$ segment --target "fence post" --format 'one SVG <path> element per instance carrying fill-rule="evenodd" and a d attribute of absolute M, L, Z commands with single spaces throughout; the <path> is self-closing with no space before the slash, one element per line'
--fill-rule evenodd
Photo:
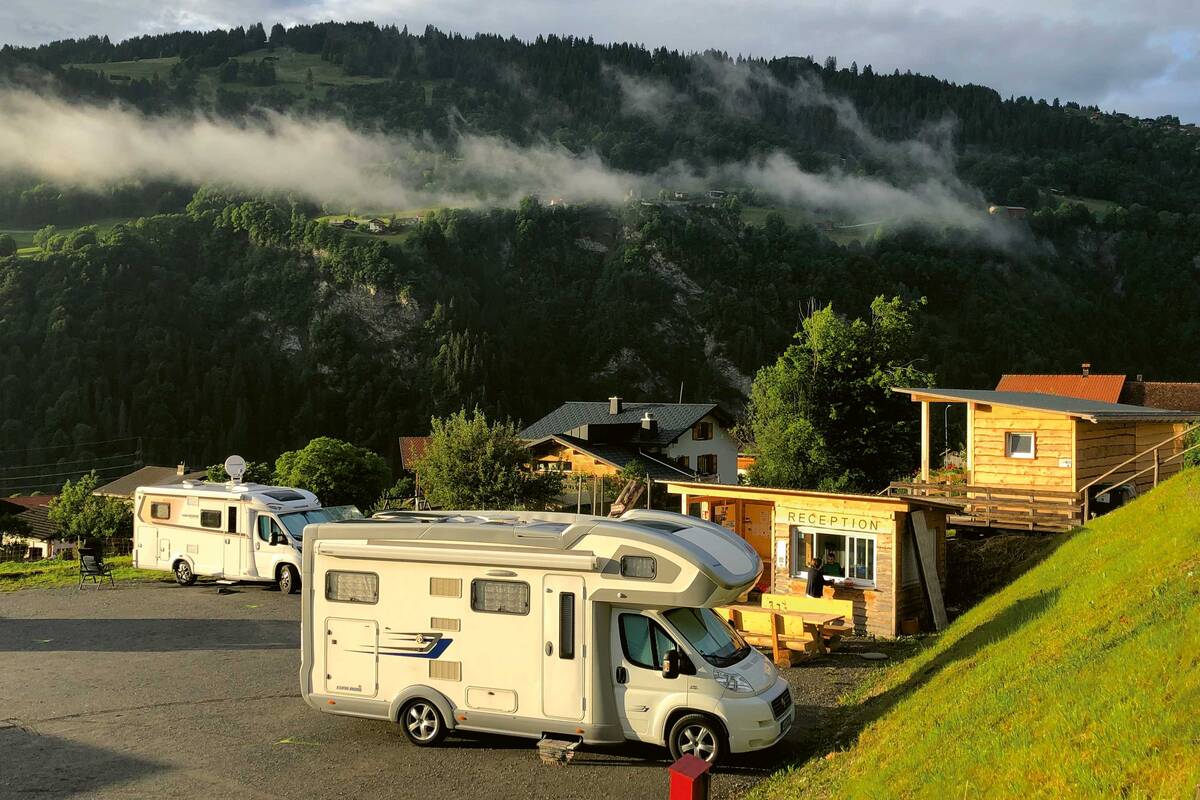
<path fill-rule="evenodd" d="M 711 764 L 691 754 L 685 754 L 669 767 L 670 780 L 669 787 L 669 800 L 709 800 L 709 772 Z"/>

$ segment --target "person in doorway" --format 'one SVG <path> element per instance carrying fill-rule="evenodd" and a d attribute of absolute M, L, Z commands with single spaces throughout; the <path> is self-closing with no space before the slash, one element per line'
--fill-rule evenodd
<path fill-rule="evenodd" d="M 823 596 L 823 590 L 827 582 L 824 574 L 822 570 L 822 559 L 816 556 L 810 563 L 806 583 L 806 594 L 811 597 L 820 598 Z"/>

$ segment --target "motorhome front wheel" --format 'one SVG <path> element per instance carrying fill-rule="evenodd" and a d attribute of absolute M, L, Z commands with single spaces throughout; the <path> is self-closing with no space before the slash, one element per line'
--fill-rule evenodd
<path fill-rule="evenodd" d="M 177 583 L 182 586 L 189 586 L 195 583 L 197 577 L 192 570 L 190 564 L 184 560 L 179 560 L 175 566 L 174 572 Z"/>
<path fill-rule="evenodd" d="M 688 714 L 677 720 L 671 729 L 668 739 L 668 745 L 672 758 L 677 760 L 685 754 L 695 756 L 710 763 L 715 763 L 724 753 L 723 733 L 718 724 L 702 714 Z"/>
<path fill-rule="evenodd" d="M 284 565 L 279 569 L 277 583 L 280 593 L 289 594 L 298 592 L 300 583 L 296 568 L 290 565 Z"/>
<path fill-rule="evenodd" d="M 434 704 L 424 699 L 416 699 L 404 706 L 400 716 L 400 722 L 408 739 L 417 746 L 431 746 L 437 744 L 444 738 L 446 730 L 445 725 L 440 713 Z"/>

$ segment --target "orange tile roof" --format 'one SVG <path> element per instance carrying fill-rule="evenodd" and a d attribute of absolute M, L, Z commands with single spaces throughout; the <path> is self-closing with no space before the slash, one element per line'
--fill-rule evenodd
<path fill-rule="evenodd" d="M 1107 375 L 1093 374 L 1086 376 L 1079 374 L 1019 374 L 1009 375 L 1002 375 L 995 391 L 1026 392 L 1055 395 L 1111 403 L 1118 403 L 1126 379 L 1124 375 Z"/>

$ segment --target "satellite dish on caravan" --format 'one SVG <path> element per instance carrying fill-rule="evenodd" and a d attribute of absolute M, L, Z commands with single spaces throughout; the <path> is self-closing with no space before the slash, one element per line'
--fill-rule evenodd
<path fill-rule="evenodd" d="M 224 468 L 232 483 L 241 483 L 246 469 L 246 462 L 240 455 L 231 455 L 224 461 Z"/>

